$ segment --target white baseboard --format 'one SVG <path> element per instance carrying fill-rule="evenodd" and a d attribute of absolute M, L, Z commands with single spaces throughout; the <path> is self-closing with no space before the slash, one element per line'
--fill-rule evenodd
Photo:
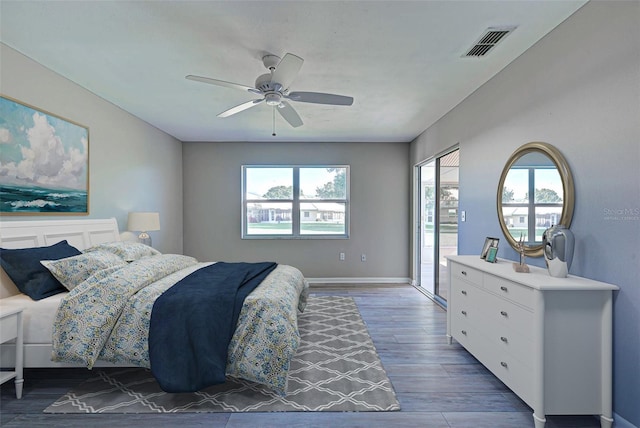
<path fill-rule="evenodd" d="M 304 278 L 311 284 L 402 284 L 411 285 L 411 278 L 393 277 L 342 277 L 344 278 L 336 277 L 328 277 L 326 278 Z"/>

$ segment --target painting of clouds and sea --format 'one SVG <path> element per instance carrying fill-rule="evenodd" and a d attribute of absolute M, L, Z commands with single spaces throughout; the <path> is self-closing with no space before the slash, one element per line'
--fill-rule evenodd
<path fill-rule="evenodd" d="M 0 100 L 0 214 L 6 215 L 13 214 L 88 214 L 89 166 L 89 132 L 88 128 L 6 97 L 2 96 Z"/>

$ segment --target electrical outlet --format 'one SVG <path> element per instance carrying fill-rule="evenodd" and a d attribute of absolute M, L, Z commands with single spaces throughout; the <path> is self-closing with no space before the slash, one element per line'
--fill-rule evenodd
<path fill-rule="evenodd" d="M 461 211 L 461 221 L 464 222 L 466 221 L 466 211 L 462 210 L 464 211 Z"/>
<path fill-rule="evenodd" d="M 345 261 L 345 254 L 344 252 L 340 252 L 339 255 L 339 260 L 341 261 Z"/>
<path fill-rule="evenodd" d="M 362 262 L 366 262 L 366 254 L 362 254 L 361 256 L 361 260 Z"/>

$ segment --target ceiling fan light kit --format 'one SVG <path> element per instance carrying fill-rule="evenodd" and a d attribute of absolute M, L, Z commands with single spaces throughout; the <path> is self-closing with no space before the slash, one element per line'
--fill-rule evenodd
<path fill-rule="evenodd" d="M 303 121 L 295 110 L 287 101 L 302 102 L 316 104 L 343 106 L 349 106 L 353 104 L 353 97 L 315 92 L 290 92 L 289 87 L 297 76 L 304 62 L 302 58 L 288 52 L 282 59 L 275 55 L 265 55 L 262 59 L 263 64 L 270 72 L 259 76 L 255 82 L 255 87 L 199 76 L 187 75 L 186 79 L 198 82 L 236 89 L 262 96 L 262 98 L 249 101 L 222 112 L 217 116 L 223 118 L 228 117 L 248 109 L 264 102 L 278 111 L 285 121 L 295 128 L 303 125 Z M 272 135 L 275 135 L 275 129 Z"/>

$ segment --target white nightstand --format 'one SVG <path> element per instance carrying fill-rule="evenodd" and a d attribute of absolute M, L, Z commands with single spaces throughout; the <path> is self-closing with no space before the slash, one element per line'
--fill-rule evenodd
<path fill-rule="evenodd" d="M 23 308 L 9 308 L 0 306 L 0 344 L 16 338 L 16 354 L 15 367 L 13 371 L 0 371 L 0 384 L 11 379 L 15 378 L 15 384 L 16 396 L 19 400 L 22 396 L 23 384 L 23 335 L 22 312 Z M 4 366 L 0 361 L 0 367 Z"/>

